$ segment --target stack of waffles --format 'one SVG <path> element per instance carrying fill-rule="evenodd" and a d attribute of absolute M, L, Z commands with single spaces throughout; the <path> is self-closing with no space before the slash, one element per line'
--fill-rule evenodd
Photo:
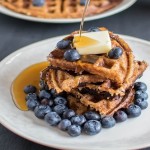
<path fill-rule="evenodd" d="M 32 0 L 1 0 L 0 3 L 2 5 L 7 8 L 19 13 L 25 14 L 31 16 L 43 18 L 79 18 L 81 17 L 85 6 L 84 3 L 79 0 L 45 0 L 45 1 L 44 5 L 40 6 L 34 6 Z M 90 4 L 88 8 L 86 16 L 90 16 L 92 15 L 99 14 L 114 7 L 118 5 L 122 0 L 91 0 Z M 86 3 L 86 0 L 85 1 Z"/>
<path fill-rule="evenodd" d="M 123 51 L 123 53 L 119 59 L 110 59 L 107 54 L 87 55 L 82 55 L 80 60 L 72 62 L 65 60 L 63 57 L 65 51 L 57 48 L 51 52 L 49 56 L 48 55 L 48 60 L 50 63 L 49 67 L 42 71 L 41 78 L 47 85 L 49 89 L 54 89 L 58 93 L 66 92 L 68 101 L 70 108 L 75 110 L 77 114 L 81 114 L 89 110 L 94 110 L 98 112 L 104 116 L 109 115 L 113 115 L 117 110 L 121 109 L 126 108 L 133 103 L 135 93 L 133 85 L 136 79 L 140 78 L 143 73 L 147 67 L 147 62 L 135 60 L 132 51 L 126 42 L 117 35 L 116 35 L 109 31 L 110 40 L 111 38 L 112 47 L 120 47 Z M 73 40 L 74 36 L 77 32 L 74 32 L 69 36 L 64 39 Z M 105 30 L 107 29 L 101 28 L 99 30 Z M 73 47 L 72 43 L 70 46 Z"/>

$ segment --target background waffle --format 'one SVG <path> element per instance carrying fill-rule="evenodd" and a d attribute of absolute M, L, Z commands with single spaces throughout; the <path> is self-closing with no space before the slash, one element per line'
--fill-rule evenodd
<path fill-rule="evenodd" d="M 0 4 L 16 12 L 24 14 L 31 16 L 43 18 L 79 18 L 82 16 L 85 5 L 80 5 L 80 0 L 45 0 L 45 5 L 41 7 L 34 6 L 32 3 L 32 0 L 1 0 Z M 86 16 L 89 16 L 102 13 L 103 12 L 114 7 L 119 4 L 122 0 L 91 0 L 90 4 L 87 11 Z"/>

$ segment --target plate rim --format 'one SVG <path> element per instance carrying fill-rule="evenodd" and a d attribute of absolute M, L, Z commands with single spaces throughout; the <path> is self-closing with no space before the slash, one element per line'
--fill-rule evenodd
<path fill-rule="evenodd" d="M 55 144 L 53 145 L 52 143 L 48 144 L 45 142 L 37 141 L 37 139 L 33 137 L 29 137 L 28 135 L 24 135 L 24 133 L 22 131 L 18 130 L 16 130 L 16 128 L 8 124 L 10 123 L 7 121 L 2 117 L 0 117 L 0 123 L 6 128 L 10 131 L 19 136 L 23 138 L 38 144 L 49 147 L 60 149 L 63 149 L 61 148 L 68 150 L 73 148 L 68 147 L 64 145 L 63 147 L 58 146 Z M 58 36 L 51 38 L 50 38 L 37 42 L 34 43 L 21 48 L 15 51 L 7 56 L 3 59 L 2 60 L 0 63 L 0 68 L 4 65 L 6 61 L 7 63 L 7 60 L 16 54 L 22 51 L 24 51 L 24 49 L 28 49 L 26 48 L 39 44 L 37 45 L 41 45 L 41 44 L 50 40 L 55 40 L 61 38 L 62 38 L 67 35 L 60 35 L 62 36 Z M 131 40 L 138 42 L 140 42 L 144 44 L 150 45 L 150 41 L 138 38 L 131 36 L 120 34 L 118 34 L 120 37 Z M 143 145 L 136 147 L 136 146 L 135 144 L 134 149 L 138 149 L 150 147 L 150 142 L 148 143 L 147 143 Z M 121 149 L 119 148 L 114 148 L 116 149 L 114 150 Z M 126 146 L 125 148 L 121 148 L 122 149 L 127 149 Z M 80 148 L 83 150 L 84 150 L 84 148 Z M 99 149 L 101 149 L 100 147 Z M 113 147 L 112 149 L 114 149 Z"/>
<path fill-rule="evenodd" d="M 0 13 L 4 14 L 11 17 L 23 20 L 36 22 L 47 23 L 76 23 L 81 21 L 81 18 L 73 19 L 48 19 L 38 18 L 30 16 L 25 15 L 23 14 L 17 13 L 6 8 L 7 7 L 0 6 Z M 89 17 L 85 18 L 85 21 L 90 21 L 103 18 L 116 14 L 125 10 L 133 5 L 137 0 L 128 0 L 129 1 L 124 4 L 126 5 L 121 5 L 123 6 L 117 8 L 117 9 L 112 8 L 112 11 L 111 9 L 101 14 L 96 15 Z M 124 1 L 122 3 L 126 1 L 127 0 L 122 0 Z M 119 3 L 118 7 L 120 5 Z"/>

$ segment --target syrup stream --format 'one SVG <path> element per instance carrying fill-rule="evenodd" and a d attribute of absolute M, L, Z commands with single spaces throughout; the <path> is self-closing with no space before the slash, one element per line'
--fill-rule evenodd
<path fill-rule="evenodd" d="M 80 27 L 80 28 L 79 32 L 80 38 L 82 33 L 84 22 L 85 16 L 88 6 L 90 2 L 90 0 L 86 0 L 85 8 L 83 13 L 81 22 Z"/>

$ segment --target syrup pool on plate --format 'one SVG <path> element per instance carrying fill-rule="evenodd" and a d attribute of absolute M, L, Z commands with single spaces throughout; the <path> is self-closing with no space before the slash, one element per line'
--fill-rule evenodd
<path fill-rule="evenodd" d="M 13 100 L 15 104 L 19 109 L 24 111 L 28 110 L 27 106 L 26 105 L 25 95 L 24 91 L 24 87 L 28 85 L 32 85 L 36 87 L 38 91 L 39 89 L 40 73 L 41 71 L 49 65 L 48 62 L 40 62 L 42 63 L 38 63 L 30 66 L 21 72 L 16 78 L 13 82 L 12 84 L 11 91 L 13 99 Z M 84 20 L 86 11 L 89 4 L 90 0 L 87 0 L 86 3 L 85 8 L 82 19 L 80 27 L 80 36 L 81 38 L 81 33 L 83 28 Z"/>
<path fill-rule="evenodd" d="M 40 73 L 42 70 L 46 68 L 49 64 L 49 63 L 45 61 L 46 62 L 42 62 L 35 64 L 32 65 L 27 68 L 20 73 L 13 82 L 11 87 L 11 91 L 13 99 L 13 100 L 15 104 L 19 109 L 24 111 L 28 110 L 27 105 L 26 107 L 26 103 L 25 96 L 26 96 L 24 92 L 24 87 L 28 85 L 32 85 L 36 87 L 38 91 L 39 89 Z"/>

